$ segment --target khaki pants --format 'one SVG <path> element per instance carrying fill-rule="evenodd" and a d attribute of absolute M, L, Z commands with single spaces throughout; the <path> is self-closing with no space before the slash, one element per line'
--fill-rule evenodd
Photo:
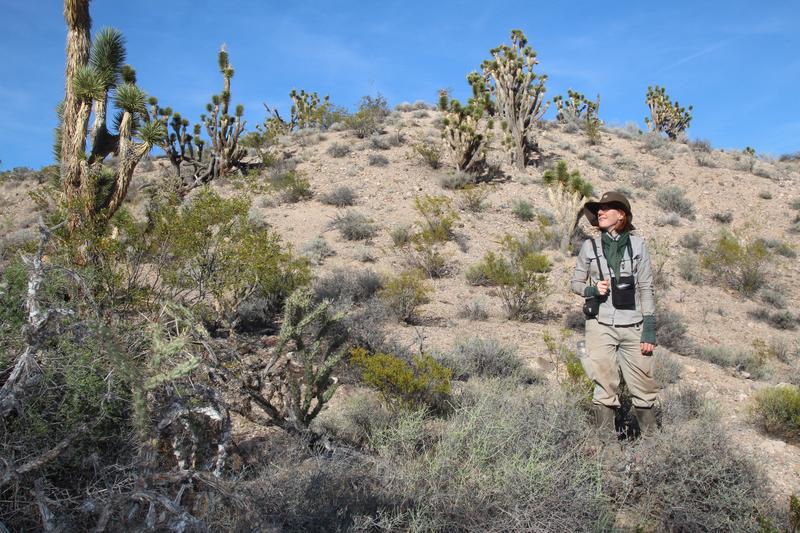
<path fill-rule="evenodd" d="M 624 326 L 611 326 L 599 323 L 596 319 L 586 320 L 586 338 L 587 356 L 581 361 L 588 377 L 594 384 L 593 403 L 613 407 L 620 407 L 618 395 L 620 382 L 619 369 L 632 396 L 634 407 L 651 408 L 656 400 L 659 387 L 653 377 L 654 357 L 641 355 L 640 344 L 642 325 Z"/>

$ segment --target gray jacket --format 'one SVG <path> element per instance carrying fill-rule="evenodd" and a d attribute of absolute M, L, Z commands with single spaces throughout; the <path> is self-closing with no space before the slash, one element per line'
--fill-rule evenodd
<path fill-rule="evenodd" d="M 655 315 L 655 308 L 653 278 L 650 256 L 643 238 L 630 234 L 630 241 L 631 247 L 634 257 L 632 262 L 626 248 L 620 268 L 622 276 L 634 275 L 636 286 L 635 301 L 637 307 L 633 310 L 618 310 L 613 307 L 610 291 L 608 297 L 601 303 L 597 317 L 598 322 L 609 325 L 627 325 L 641 323 L 644 315 Z M 594 286 L 599 280 L 598 262 L 595 257 L 591 243 L 588 238 L 583 244 L 577 258 L 575 271 L 571 281 L 571 288 L 574 293 L 584 297 L 584 291 L 587 286 L 587 281 L 590 277 Z M 604 255 L 600 235 L 595 238 L 600 265 L 605 279 L 609 279 L 612 275 Z"/>

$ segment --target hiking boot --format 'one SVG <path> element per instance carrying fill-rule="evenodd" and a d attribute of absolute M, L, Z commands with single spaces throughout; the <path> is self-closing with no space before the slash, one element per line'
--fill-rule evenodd
<path fill-rule="evenodd" d="M 592 409 L 594 416 L 594 425 L 598 432 L 606 436 L 616 435 L 615 421 L 616 415 L 616 408 L 598 404 L 593 404 Z"/>
<path fill-rule="evenodd" d="M 631 411 L 633 416 L 636 420 L 641 436 L 651 435 L 657 431 L 657 426 L 654 409 L 652 407 L 648 408 L 636 407 L 634 406 Z"/>

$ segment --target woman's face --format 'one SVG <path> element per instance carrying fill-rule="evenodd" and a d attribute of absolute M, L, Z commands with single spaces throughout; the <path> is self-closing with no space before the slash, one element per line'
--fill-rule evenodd
<path fill-rule="evenodd" d="M 600 204 L 598 211 L 598 226 L 601 230 L 605 231 L 615 227 L 624 217 L 624 211 L 611 206 L 607 204 Z"/>

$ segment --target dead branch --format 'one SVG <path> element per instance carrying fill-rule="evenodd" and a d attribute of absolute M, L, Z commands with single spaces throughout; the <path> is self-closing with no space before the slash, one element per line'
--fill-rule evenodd
<path fill-rule="evenodd" d="M 54 447 L 31 460 L 17 467 L 13 467 L 7 468 L 0 479 L 0 488 L 12 480 L 20 476 L 40 469 L 60 456 L 63 451 L 79 436 L 85 432 L 89 427 L 88 423 L 83 423 Z"/>

